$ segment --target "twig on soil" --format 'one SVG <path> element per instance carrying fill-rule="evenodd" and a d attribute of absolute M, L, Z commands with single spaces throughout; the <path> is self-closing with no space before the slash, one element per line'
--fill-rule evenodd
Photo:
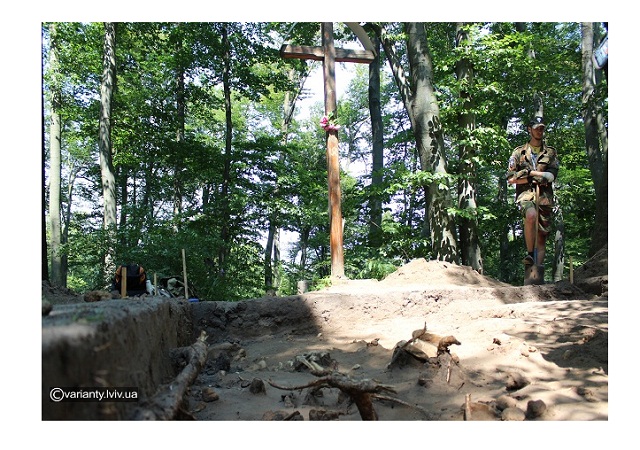
<path fill-rule="evenodd" d="M 410 408 L 413 408 L 421 412 L 425 417 L 429 418 L 430 414 L 423 408 L 417 405 L 413 405 L 404 401 L 399 399 L 378 394 L 373 394 L 372 397 L 376 398 L 376 399 L 388 401 L 397 403 Z"/>
<path fill-rule="evenodd" d="M 189 353 L 188 363 L 178 375 L 173 382 L 167 385 L 150 400 L 150 406 L 146 408 L 140 408 L 135 411 L 133 415 L 133 420 L 174 420 L 180 411 L 180 407 L 187 389 L 196 379 L 200 371 L 205 364 L 207 359 L 208 349 L 206 342 L 207 336 L 206 332 L 202 331 L 196 342 L 184 350 Z"/>

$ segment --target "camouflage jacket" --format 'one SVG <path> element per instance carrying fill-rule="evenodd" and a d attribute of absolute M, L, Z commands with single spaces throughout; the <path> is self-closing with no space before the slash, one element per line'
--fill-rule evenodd
<path fill-rule="evenodd" d="M 516 148 L 509 159 L 507 177 L 509 179 L 515 177 L 520 178 L 524 177 L 528 178 L 528 183 L 516 184 L 516 201 L 518 203 L 529 200 L 533 200 L 533 193 L 535 190 L 535 184 L 540 185 L 540 205 L 553 205 L 553 187 L 552 183 L 548 183 L 541 177 L 527 177 L 527 171 L 532 170 L 552 173 L 556 179 L 559 169 L 559 162 L 556 150 L 552 147 L 543 145 L 540 152 L 537 156 L 532 152 L 531 146 L 528 143 Z"/>

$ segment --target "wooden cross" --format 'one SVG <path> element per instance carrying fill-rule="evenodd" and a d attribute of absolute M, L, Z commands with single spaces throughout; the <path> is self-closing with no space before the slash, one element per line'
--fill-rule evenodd
<path fill-rule="evenodd" d="M 350 22 L 346 23 L 356 35 L 366 50 L 357 50 L 334 48 L 333 27 L 333 22 L 323 22 L 321 26 L 322 40 L 322 47 L 283 45 L 280 50 L 280 54 L 283 58 L 323 60 L 325 117 L 335 116 L 337 107 L 335 87 L 335 62 L 371 63 L 376 57 L 374 47 L 363 28 L 357 23 Z M 341 207 L 341 195 L 339 169 L 338 140 L 338 130 L 326 130 L 329 203 L 330 229 L 331 275 L 332 279 L 344 278 L 343 239 L 343 231 Z"/>

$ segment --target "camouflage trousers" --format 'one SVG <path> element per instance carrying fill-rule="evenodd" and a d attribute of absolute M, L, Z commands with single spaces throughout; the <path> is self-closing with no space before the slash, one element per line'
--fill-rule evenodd
<path fill-rule="evenodd" d="M 545 234 L 549 234 L 551 228 L 553 209 L 553 205 L 550 199 L 544 196 L 540 196 L 538 199 L 539 206 L 538 215 L 538 230 Z M 534 191 L 530 190 L 521 193 L 516 200 L 516 202 L 519 206 L 521 213 L 524 218 L 528 209 L 532 208 L 536 209 L 536 196 Z"/>

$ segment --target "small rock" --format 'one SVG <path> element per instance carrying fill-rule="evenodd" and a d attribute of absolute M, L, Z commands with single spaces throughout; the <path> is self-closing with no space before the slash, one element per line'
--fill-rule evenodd
<path fill-rule="evenodd" d="M 48 300 L 44 299 L 42 299 L 42 316 L 46 316 L 51 312 L 53 308 L 51 304 Z"/>
<path fill-rule="evenodd" d="M 591 402 L 596 402 L 598 401 L 593 392 L 593 391 L 587 388 L 581 387 L 576 387 L 575 390 L 576 393 L 584 398 L 586 401 Z"/>
<path fill-rule="evenodd" d="M 263 414 L 262 419 L 264 421 L 274 421 L 283 420 L 287 413 L 283 411 L 267 411 Z"/>
<path fill-rule="evenodd" d="M 254 378 L 251 383 L 249 387 L 250 392 L 254 394 L 265 394 L 266 392 L 266 387 L 263 380 L 262 380 L 258 378 Z"/>
<path fill-rule="evenodd" d="M 527 404 L 526 418 L 533 419 L 537 418 L 541 416 L 546 412 L 547 408 L 546 404 L 541 400 L 530 400 Z"/>
<path fill-rule="evenodd" d="M 526 417 L 525 413 L 517 407 L 508 407 L 502 411 L 501 418 L 502 421 L 524 421 Z"/>
<path fill-rule="evenodd" d="M 297 421 L 304 420 L 301 414 L 297 411 L 293 411 L 292 413 L 285 411 L 267 411 L 262 415 L 262 420 L 267 421 Z"/>
<path fill-rule="evenodd" d="M 247 370 L 251 372 L 261 371 L 267 369 L 268 365 L 264 359 L 260 359 L 249 367 Z"/>
<path fill-rule="evenodd" d="M 233 358 L 234 361 L 237 361 L 242 359 L 246 357 L 246 351 L 244 348 L 240 348 L 237 353 Z"/>
<path fill-rule="evenodd" d="M 496 412 L 492 405 L 484 403 L 478 402 L 473 402 L 469 404 L 471 415 L 472 416 L 466 420 L 477 421 L 492 421 L 497 419 Z M 463 411 L 466 405 L 462 405 Z"/>
<path fill-rule="evenodd" d="M 84 302 L 95 302 L 100 301 L 109 300 L 113 298 L 113 296 L 110 292 L 102 290 L 93 290 L 95 291 L 90 291 L 84 294 Z"/>
<path fill-rule="evenodd" d="M 521 373 L 517 372 L 510 372 L 507 374 L 507 378 L 506 389 L 509 391 L 513 391 L 521 389 L 531 383 Z"/>
<path fill-rule="evenodd" d="M 225 371 L 225 373 L 230 370 L 231 366 L 230 365 L 230 359 L 227 353 L 221 353 L 214 359 L 210 360 L 210 364 L 214 373 L 220 371 Z"/>
<path fill-rule="evenodd" d="M 493 337 L 493 341 L 492 342 L 497 345 L 501 345 L 509 343 L 511 340 L 511 336 L 505 333 L 502 333 L 498 335 Z"/>
<path fill-rule="evenodd" d="M 215 390 L 209 387 L 206 388 L 201 391 L 202 400 L 205 402 L 211 402 L 219 400 L 219 396 Z"/>
<path fill-rule="evenodd" d="M 309 412 L 309 421 L 323 421 L 338 420 L 340 413 L 336 411 L 332 411 L 322 410 L 311 409 Z"/>
<path fill-rule="evenodd" d="M 518 405 L 516 399 L 506 395 L 501 395 L 496 401 L 496 406 L 499 410 L 503 411 L 508 408 L 514 408 Z"/>
<path fill-rule="evenodd" d="M 286 407 L 294 408 L 295 406 L 293 393 L 288 393 L 290 394 L 284 395 L 281 398 L 283 402 Z"/>

